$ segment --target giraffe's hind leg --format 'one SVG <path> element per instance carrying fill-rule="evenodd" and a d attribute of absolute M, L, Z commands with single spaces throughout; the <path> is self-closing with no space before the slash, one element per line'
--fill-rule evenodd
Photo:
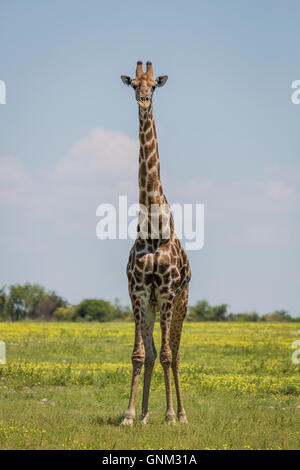
<path fill-rule="evenodd" d="M 175 300 L 174 304 L 174 308 L 173 315 L 171 323 L 170 340 L 170 344 L 172 352 L 172 368 L 175 385 L 177 400 L 177 415 L 179 422 L 184 423 L 188 423 L 185 410 L 183 404 L 182 392 L 181 388 L 179 372 L 179 361 L 180 363 L 179 349 L 181 337 L 183 320 L 184 320 L 186 314 L 188 301 L 188 284 Z"/>
<path fill-rule="evenodd" d="M 145 351 L 144 378 L 143 395 L 142 406 L 141 421 L 143 424 L 147 424 L 149 415 L 148 408 L 149 396 L 151 379 L 154 365 L 157 355 L 154 343 L 153 336 L 153 331 L 155 320 L 156 313 L 155 306 L 149 304 L 148 308 L 147 313 L 142 325 L 142 332 Z"/>

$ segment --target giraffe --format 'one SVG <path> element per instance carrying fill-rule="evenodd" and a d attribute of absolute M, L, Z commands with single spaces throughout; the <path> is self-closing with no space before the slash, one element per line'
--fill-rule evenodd
<path fill-rule="evenodd" d="M 177 399 L 177 415 L 179 422 L 188 423 L 184 409 L 179 374 L 179 348 L 183 321 L 186 315 L 188 299 L 188 291 L 191 272 L 188 258 L 175 233 L 173 220 L 167 200 L 163 192 L 160 177 L 160 168 L 157 137 L 153 113 L 152 97 L 155 89 L 164 86 L 169 76 L 160 76 L 154 80 L 152 63 L 148 60 L 144 74 L 142 62 L 138 60 L 135 79 L 121 75 L 122 82 L 134 89 L 139 111 L 139 139 L 140 143 L 139 160 L 139 198 L 140 210 L 137 229 L 137 237 L 129 255 L 127 267 L 128 286 L 135 322 L 135 338 L 132 359 L 133 370 L 129 403 L 122 425 L 132 425 L 135 418 L 135 404 L 141 369 L 144 364 L 144 377 L 141 422 L 147 424 L 149 416 L 148 406 L 151 377 L 157 354 L 153 338 L 153 333 L 156 311 L 160 311 L 161 340 L 160 361 L 163 368 L 167 403 L 165 418 L 168 423 L 175 424 L 176 420 L 173 405 L 171 382 L 171 368 L 173 372 Z M 157 219 L 158 233 L 151 229 L 156 215 Z M 158 208 L 155 215 L 152 210 L 153 206 Z M 163 236 L 167 225 L 167 236 Z"/>

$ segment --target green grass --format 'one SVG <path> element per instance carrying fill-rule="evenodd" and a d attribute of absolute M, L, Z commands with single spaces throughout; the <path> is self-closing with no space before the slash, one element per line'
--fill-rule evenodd
<path fill-rule="evenodd" d="M 0 323 L 0 338 L 7 343 L 7 365 L 0 367 L 0 449 L 300 449 L 300 396 L 299 366 L 292 363 L 292 344 L 298 337 L 299 324 L 185 323 L 181 350 L 183 396 L 189 424 L 170 426 L 164 422 L 165 396 L 162 371 L 158 361 L 155 368 L 150 397 L 150 418 L 147 427 L 137 423 L 131 428 L 124 428 L 119 425 L 128 402 L 131 373 L 130 355 L 132 350 L 134 323 L 79 324 L 55 323 Z M 155 340 L 158 351 L 160 338 L 159 325 L 155 326 Z M 137 416 L 141 409 L 142 378 L 137 403 Z"/>

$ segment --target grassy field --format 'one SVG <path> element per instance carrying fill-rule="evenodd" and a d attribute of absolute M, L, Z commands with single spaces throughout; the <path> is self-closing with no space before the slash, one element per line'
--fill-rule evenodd
<path fill-rule="evenodd" d="M 118 426 L 127 406 L 131 376 L 130 358 L 133 342 L 134 323 L 77 324 L 65 323 L 0 323 L 0 339 L 7 343 L 7 364 L 0 367 L 0 449 L 300 449 L 300 393 L 299 366 L 292 363 L 292 344 L 299 336 L 300 324 L 185 323 L 181 349 L 181 371 L 185 407 L 190 424 L 170 426 L 164 423 L 165 396 L 161 366 L 157 360 L 151 388 L 149 425 L 145 426 L 138 423 L 130 429 Z M 160 333 L 158 323 L 155 328 L 155 342 L 159 351 Z M 141 381 L 137 403 L 138 415 L 141 407 Z"/>

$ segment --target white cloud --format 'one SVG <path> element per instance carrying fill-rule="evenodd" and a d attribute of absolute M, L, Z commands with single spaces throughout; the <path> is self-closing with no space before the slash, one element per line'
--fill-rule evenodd
<path fill-rule="evenodd" d="M 73 182 L 80 182 L 86 179 L 95 182 L 100 178 L 115 177 L 126 176 L 134 174 L 136 170 L 138 158 L 138 142 L 130 138 L 123 133 L 118 131 L 112 131 L 99 128 L 90 130 L 89 135 L 76 142 L 71 148 L 65 157 L 59 162 L 55 171 L 59 178 L 70 180 Z"/>
<path fill-rule="evenodd" d="M 0 205 L 7 207 L 18 207 L 32 186 L 32 179 L 30 174 L 25 169 L 20 159 L 13 156 L 8 156 L 0 158 Z"/>
<path fill-rule="evenodd" d="M 92 129 L 89 134 L 76 142 L 53 170 L 43 170 L 34 175 L 26 171 L 20 159 L 13 156 L 0 158 L 0 206 L 20 208 L 28 214 L 40 215 L 58 215 L 68 210 L 85 210 L 94 215 L 97 205 L 108 198 L 116 197 L 120 194 L 135 194 L 137 181 L 138 151 L 138 142 L 121 132 L 102 129 Z"/>
<path fill-rule="evenodd" d="M 278 200 L 282 200 L 292 202 L 298 199 L 299 197 L 298 193 L 297 192 L 294 187 L 287 183 L 282 181 L 271 181 L 267 183 L 266 188 L 268 193 L 272 199 Z"/>
<path fill-rule="evenodd" d="M 21 161 L 17 158 L 13 156 L 8 156 L 0 158 L 0 181 L 1 187 L 7 186 L 5 187 L 17 186 L 21 183 L 22 184 L 29 179 L 29 175 L 24 168 Z"/>

